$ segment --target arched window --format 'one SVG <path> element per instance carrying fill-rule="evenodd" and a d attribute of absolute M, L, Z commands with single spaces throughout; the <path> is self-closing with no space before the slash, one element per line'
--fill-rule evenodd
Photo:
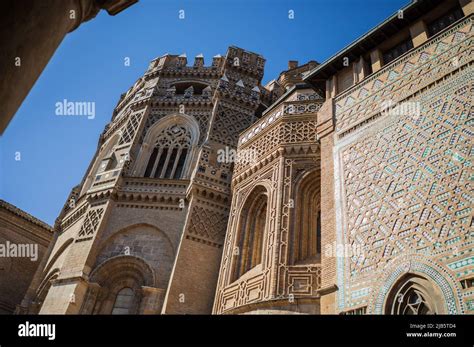
<path fill-rule="evenodd" d="M 262 262 L 263 242 L 267 216 L 267 212 L 268 198 L 266 189 L 260 185 L 249 195 L 241 211 L 240 222 L 237 238 L 236 249 L 234 253 L 236 257 L 233 274 L 233 282 L 245 273 Z"/>
<path fill-rule="evenodd" d="M 104 157 L 101 161 L 99 167 L 96 174 L 100 174 L 106 171 L 112 170 L 112 169 L 116 168 L 118 162 L 115 154 L 113 150 L 112 148 Z"/>
<path fill-rule="evenodd" d="M 134 294 L 132 289 L 128 287 L 125 287 L 118 292 L 116 297 L 112 311 L 112 314 L 129 314 L 133 313 L 132 310 L 134 298 Z"/>
<path fill-rule="evenodd" d="M 439 308 L 443 307 L 440 292 L 430 282 L 421 276 L 409 275 L 400 280 L 392 289 L 388 297 L 385 310 L 387 314 L 412 315 L 424 315 L 441 313 Z"/>
<path fill-rule="evenodd" d="M 185 94 L 186 90 L 189 90 L 192 86 L 193 92 L 193 94 L 198 95 L 202 94 L 203 90 L 207 88 L 209 86 L 206 84 L 193 81 L 187 81 L 189 82 L 184 81 L 186 82 L 181 82 L 175 83 L 172 87 L 176 88 L 176 94 L 180 95 L 181 94 Z"/>
<path fill-rule="evenodd" d="M 100 179 L 100 175 L 105 171 L 114 169 L 117 165 L 117 161 L 116 156 L 114 152 L 114 148 L 117 144 L 120 138 L 118 134 L 115 135 L 105 142 L 102 146 L 100 150 L 95 159 L 95 161 L 92 167 L 89 171 L 87 176 L 85 179 L 79 196 L 81 196 L 87 192 L 90 188 L 96 179 Z"/>
<path fill-rule="evenodd" d="M 313 171 L 302 178 L 296 188 L 296 193 L 292 213 L 293 221 L 292 225 L 289 249 L 290 255 L 289 259 L 291 264 L 306 263 L 316 263 L 320 261 L 321 245 L 321 225 L 320 202 L 320 178 L 317 171 Z"/>
<path fill-rule="evenodd" d="M 154 147 L 151 153 L 145 172 L 145 177 L 177 179 L 182 177 L 187 157 L 191 147 L 191 134 L 188 128 L 183 125 L 171 125 L 163 130 L 158 136 L 155 141 Z"/>

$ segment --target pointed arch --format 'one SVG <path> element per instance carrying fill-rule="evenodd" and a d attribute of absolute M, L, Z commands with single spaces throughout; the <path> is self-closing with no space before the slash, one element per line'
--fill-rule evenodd
<path fill-rule="evenodd" d="M 234 260 L 232 270 L 231 282 L 235 281 L 248 271 L 262 263 L 263 255 L 263 247 L 265 231 L 267 227 L 268 215 L 268 198 L 269 196 L 267 188 L 262 185 L 257 185 L 247 197 L 240 211 L 237 234 L 234 249 Z"/>
<path fill-rule="evenodd" d="M 441 314 L 445 314 L 443 295 L 437 286 L 423 276 L 415 274 L 405 274 L 397 281 L 391 289 L 387 297 L 387 301 L 385 305 L 385 314 L 406 315 L 418 315 Z"/>
<path fill-rule="evenodd" d="M 92 166 L 88 172 L 80 193 L 79 196 L 81 196 L 87 192 L 90 188 L 95 180 L 96 175 L 99 171 L 112 170 L 117 163 L 117 161 L 115 157 L 114 150 L 120 138 L 120 134 L 116 133 L 102 145 L 96 156 L 95 160 Z"/>
<path fill-rule="evenodd" d="M 57 250 L 55 253 L 50 259 L 43 271 L 43 274 L 46 275 L 54 264 L 61 255 L 63 255 L 68 248 L 72 243 L 74 240 L 74 238 L 70 238 L 64 242 Z M 63 264 L 58 264 L 61 265 Z"/>
<path fill-rule="evenodd" d="M 140 151 L 136 169 L 134 171 L 136 175 L 141 176 L 155 178 L 178 179 L 189 178 L 191 169 L 191 164 L 197 153 L 197 145 L 199 138 L 199 126 L 197 122 L 194 118 L 184 114 L 172 114 L 163 118 L 152 126 L 146 134 Z"/>
<path fill-rule="evenodd" d="M 441 296 L 435 295 L 437 303 L 438 313 L 455 314 L 461 314 L 466 312 L 465 304 L 462 299 L 462 287 L 449 270 L 440 264 L 422 255 L 416 254 L 411 254 L 408 261 L 406 255 L 402 255 L 392 261 L 389 266 L 385 268 L 383 274 L 380 275 L 377 281 L 373 286 L 373 290 L 369 300 L 367 312 L 373 314 L 383 314 L 389 310 L 390 305 L 393 301 L 393 296 L 394 290 L 399 284 L 416 277 L 424 278 L 434 289 L 429 290 L 432 294 L 439 292 Z"/>
<path fill-rule="evenodd" d="M 297 182 L 295 186 L 295 196 L 292 214 L 293 222 L 290 231 L 289 256 L 290 264 L 313 263 L 317 263 L 320 261 L 321 247 L 321 220 L 320 205 L 320 175 L 318 170 L 313 170 L 303 174 Z"/>
<path fill-rule="evenodd" d="M 40 311 L 42 306 L 51 287 L 54 280 L 58 278 L 60 272 L 60 268 L 54 268 L 40 283 L 36 292 L 36 296 L 34 301 L 34 305 L 32 307 L 32 312 L 30 313 L 36 314 Z"/>

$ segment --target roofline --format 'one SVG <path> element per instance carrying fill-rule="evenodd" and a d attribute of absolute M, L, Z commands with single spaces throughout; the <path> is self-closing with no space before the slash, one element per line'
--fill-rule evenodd
<path fill-rule="evenodd" d="M 48 224 L 35 217 L 19 208 L 14 205 L 9 203 L 4 200 L 0 199 L 0 207 L 2 207 L 6 210 L 38 226 L 42 228 L 51 233 L 53 232 L 53 228 Z"/>
<path fill-rule="evenodd" d="M 405 11 L 416 7 L 420 5 L 425 0 L 411 0 L 408 4 L 398 10 L 379 24 L 373 28 L 339 51 L 322 63 L 310 71 L 306 72 L 303 76 L 303 80 L 310 83 L 309 79 L 313 78 L 317 73 L 321 71 L 327 67 L 337 59 L 341 57 L 344 53 L 357 46 L 360 42 L 369 37 L 388 24 L 394 20 L 398 19 L 398 15 L 399 11 Z"/>

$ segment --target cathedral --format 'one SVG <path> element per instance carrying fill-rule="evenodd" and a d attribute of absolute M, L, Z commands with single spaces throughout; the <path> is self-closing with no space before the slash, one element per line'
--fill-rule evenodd
<path fill-rule="evenodd" d="M 206 62 L 201 54 L 190 60 L 187 56 L 166 54 L 151 61 L 146 72 L 121 97 L 98 141 L 97 149 L 81 182 L 73 188 L 51 231 L 51 240 L 15 311 L 20 314 L 474 314 L 473 144 L 474 126 L 472 96 L 474 91 L 473 42 L 473 3 L 468 0 L 421 0 L 411 3 L 323 63 L 289 61 L 287 70 L 263 86 L 265 57 L 235 46 Z"/>

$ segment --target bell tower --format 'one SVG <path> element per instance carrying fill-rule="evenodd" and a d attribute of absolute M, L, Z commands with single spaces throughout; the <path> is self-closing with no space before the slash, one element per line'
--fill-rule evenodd
<path fill-rule="evenodd" d="M 225 56 L 215 55 L 210 66 L 205 66 L 203 55 L 196 56 L 193 64 L 189 66 L 186 55 L 165 55 L 153 60 L 145 74 L 120 98 L 112 117 L 100 137 L 96 153 L 81 183 L 73 189 L 55 225 L 55 239 L 37 273 L 22 304 L 22 312 L 51 314 L 170 313 L 211 313 L 231 199 L 230 192 L 233 162 L 219 158 L 220 151 L 230 152 L 236 148 L 239 134 L 256 120 L 261 112 L 276 96 L 261 86 L 265 59 L 259 55 L 231 46 Z"/>
<path fill-rule="evenodd" d="M 211 313 L 221 258 L 231 199 L 230 185 L 233 167 L 233 160 L 222 160 L 220 154 L 235 151 L 239 134 L 256 120 L 258 107 L 269 95 L 262 95 L 264 89 L 260 84 L 263 74 L 265 60 L 259 55 L 234 47 L 230 47 L 225 57 L 217 56 L 213 58 L 221 63 L 219 75 L 212 101 L 212 114 L 203 146 L 199 150 L 198 161 L 187 191 L 187 199 L 189 203 L 184 230 L 163 308 L 163 313 Z"/>

